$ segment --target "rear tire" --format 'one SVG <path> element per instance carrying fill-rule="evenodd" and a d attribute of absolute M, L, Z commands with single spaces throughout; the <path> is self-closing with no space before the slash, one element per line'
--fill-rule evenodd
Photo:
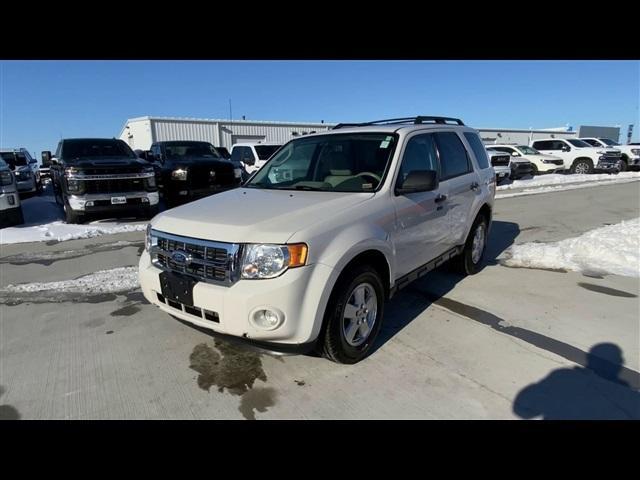
<path fill-rule="evenodd" d="M 619 171 L 622 172 L 627 171 L 628 169 L 628 164 L 627 162 L 624 158 L 620 160 L 619 165 Z"/>
<path fill-rule="evenodd" d="M 355 364 L 367 356 L 370 352 L 380 330 L 383 319 L 384 309 L 385 292 L 381 278 L 377 271 L 369 265 L 363 265 L 345 273 L 335 285 L 326 308 L 322 336 L 319 344 L 322 354 L 327 358 L 337 363 L 348 364 Z"/>
<path fill-rule="evenodd" d="M 472 275 L 478 272 L 482 269 L 488 234 L 488 225 L 487 220 L 484 215 L 479 215 L 474 222 L 467 238 L 462 252 L 451 261 L 455 271 L 464 275 Z"/>
<path fill-rule="evenodd" d="M 593 164 L 591 160 L 587 159 L 581 158 L 574 161 L 571 167 L 570 172 L 573 174 L 589 174 L 593 173 Z"/>

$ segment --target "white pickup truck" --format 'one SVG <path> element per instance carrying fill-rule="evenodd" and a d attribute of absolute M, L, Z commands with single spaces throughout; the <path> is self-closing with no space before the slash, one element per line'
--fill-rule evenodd
<path fill-rule="evenodd" d="M 619 150 L 610 148 L 598 148 L 576 138 L 546 138 L 533 140 L 530 146 L 542 153 L 548 155 L 552 155 L 563 159 L 565 167 L 573 174 L 586 174 L 597 172 L 618 173 L 620 170 L 620 162 L 621 156 Z"/>
<path fill-rule="evenodd" d="M 621 171 L 630 170 L 635 170 L 640 168 L 640 147 L 636 145 L 622 145 L 610 139 L 604 138 L 586 137 L 588 138 L 579 138 L 594 147 L 601 148 L 613 148 L 621 152 Z"/>
<path fill-rule="evenodd" d="M 304 353 L 315 347 L 328 358 L 339 363 L 356 363 L 371 351 L 383 321 L 385 300 L 398 290 L 448 260 L 453 260 L 462 273 L 473 274 L 480 270 L 491 221 L 495 194 L 495 175 L 477 131 L 457 119 L 423 116 L 356 124 L 340 124 L 330 131 L 289 140 L 244 186 L 160 213 L 148 225 L 145 250 L 139 261 L 139 279 L 145 298 L 168 314 L 219 334 L 242 338 L 268 350 Z"/>

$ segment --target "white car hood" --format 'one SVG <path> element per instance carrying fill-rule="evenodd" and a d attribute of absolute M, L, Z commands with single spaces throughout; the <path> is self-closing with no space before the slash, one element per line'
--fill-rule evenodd
<path fill-rule="evenodd" d="M 294 233 L 316 223 L 331 218 L 334 214 L 353 207 L 373 197 L 375 193 L 354 193 L 307 191 L 273 190 L 250 188 L 239 188 L 198 200 L 166 211 L 156 216 L 152 221 L 152 228 L 167 233 L 195 238 L 234 243 L 285 243 Z"/>

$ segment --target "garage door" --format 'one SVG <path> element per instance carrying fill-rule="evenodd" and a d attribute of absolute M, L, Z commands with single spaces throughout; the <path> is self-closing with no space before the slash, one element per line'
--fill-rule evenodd
<path fill-rule="evenodd" d="M 255 136 L 247 135 L 232 135 L 231 139 L 232 141 L 232 145 L 237 143 L 252 142 L 264 141 L 266 138 L 265 136 L 253 135 Z"/>

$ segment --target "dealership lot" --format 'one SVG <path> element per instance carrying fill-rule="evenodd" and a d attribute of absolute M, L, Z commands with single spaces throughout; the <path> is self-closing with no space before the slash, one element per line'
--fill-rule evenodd
<path fill-rule="evenodd" d="M 207 333 L 181 323 L 146 303 L 139 292 L 70 294 L 0 293 L 0 418 L 107 418 L 265 419 L 288 418 L 540 418 L 640 418 L 639 279 L 635 277 L 513 268 L 501 264 L 506 250 L 515 243 L 560 241 L 606 225 L 637 218 L 640 193 L 637 182 L 497 199 L 487 265 L 479 275 L 463 278 L 445 270 L 435 271 L 403 290 L 388 304 L 378 348 L 369 358 L 351 367 L 308 356 L 274 356 L 216 339 Z M 143 245 L 143 231 L 134 231 L 61 242 L 2 245 L 0 289 L 12 284 L 66 280 L 104 270 L 135 265 Z M 596 368 L 589 349 L 602 342 L 617 344 L 625 360 L 620 371 Z"/>

